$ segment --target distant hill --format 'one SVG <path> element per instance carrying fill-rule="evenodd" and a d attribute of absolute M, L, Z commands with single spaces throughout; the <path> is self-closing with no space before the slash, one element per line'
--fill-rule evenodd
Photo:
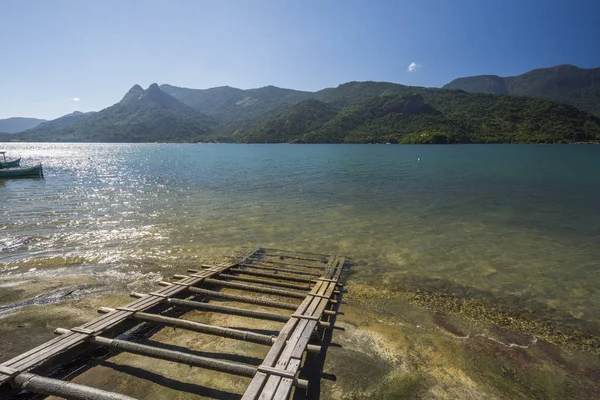
<path fill-rule="evenodd" d="M 23 131 L 34 127 L 47 120 L 42 119 L 32 118 L 16 117 L 13 117 L 5 119 L 0 119 L 0 132 L 9 133 L 15 133 Z"/>
<path fill-rule="evenodd" d="M 66 126 L 71 125 L 87 116 L 94 114 L 96 112 L 91 112 L 85 113 L 78 111 L 74 111 L 73 113 L 67 114 L 54 120 L 46 121 L 35 127 L 39 130 L 45 130 L 54 129 Z"/>
<path fill-rule="evenodd" d="M 218 125 L 214 130 L 225 133 L 231 133 L 241 128 L 248 128 L 263 118 L 274 115 L 297 103 L 315 97 L 314 93 L 281 88 L 270 86 L 254 89 L 243 90 L 226 86 L 207 89 L 190 89 L 177 87 L 169 85 L 161 85 L 160 89 L 198 111 L 204 113 L 218 121 Z"/>
<path fill-rule="evenodd" d="M 245 90 L 227 87 L 199 90 L 153 84 L 146 90 L 135 84 L 117 104 L 95 113 L 73 113 L 20 133 L 0 135 L 0 141 L 163 142 L 342 143 L 567 143 L 583 141 L 600 141 L 600 119 L 570 105 L 531 97 L 482 93 L 470 93 L 460 90 L 414 87 L 385 82 L 350 82 L 313 93 L 273 87 Z M 482 80 L 487 87 L 495 87 L 503 83 L 497 79 L 486 77 Z"/>
<path fill-rule="evenodd" d="M 461 78 L 455 79 L 443 87 L 447 89 L 459 89 L 469 92 L 503 94 L 533 97 L 570 104 L 584 111 L 600 115 L 600 68 L 590 69 L 583 69 L 570 65 L 561 65 L 549 68 L 535 69 L 524 74 L 512 77 L 501 77 L 494 75 L 485 75 Z"/>
<path fill-rule="evenodd" d="M 564 143 L 600 139 L 600 119 L 571 106 L 534 98 L 485 94 L 472 94 L 461 91 L 414 87 L 378 82 L 352 82 L 318 93 L 319 101 L 299 103 L 245 132 L 240 133 L 235 139 L 240 142 L 365 143 Z"/>
<path fill-rule="evenodd" d="M 157 84 L 152 84 L 146 91 L 138 85 L 133 86 L 126 94 L 121 101 L 103 110 L 93 113 L 75 113 L 47 122 L 27 131 L 19 133 L 15 138 L 31 141 L 138 142 L 162 142 L 194 140 L 209 132 L 216 123 L 213 119 L 187 106 L 176 99 L 160 90 Z"/>

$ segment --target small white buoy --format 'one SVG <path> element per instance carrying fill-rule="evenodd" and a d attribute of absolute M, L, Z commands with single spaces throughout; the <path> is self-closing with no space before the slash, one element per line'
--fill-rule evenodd
<path fill-rule="evenodd" d="M 419 163 L 421 160 L 420 156 L 418 159 Z"/>

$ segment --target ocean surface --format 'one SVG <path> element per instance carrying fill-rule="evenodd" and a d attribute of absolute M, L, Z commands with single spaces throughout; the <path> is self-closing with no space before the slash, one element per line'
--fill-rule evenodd
<path fill-rule="evenodd" d="M 453 146 L 335 145 L 121 144 L 6 144 L 1 146 L 9 155 L 22 157 L 22 164 L 43 163 L 46 179 L 0 180 L 0 287 L 24 286 L 29 279 L 85 274 L 127 286 L 141 277 L 171 273 L 171 269 L 188 266 L 205 256 L 230 254 L 241 247 L 274 247 L 292 250 L 345 254 L 358 262 L 352 279 L 361 279 L 374 285 L 387 285 L 413 278 L 439 278 L 501 296 L 514 295 L 534 300 L 588 321 L 600 321 L 600 179 L 600 146 L 552 145 L 464 145 Z"/>

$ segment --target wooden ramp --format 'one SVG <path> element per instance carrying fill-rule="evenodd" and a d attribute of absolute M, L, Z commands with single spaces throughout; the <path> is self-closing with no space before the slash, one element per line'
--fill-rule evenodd
<path fill-rule="evenodd" d="M 132 397 L 53 378 L 48 375 L 70 361 L 100 347 L 108 348 L 250 378 L 251 382 L 243 395 L 243 399 L 288 399 L 293 392 L 297 398 L 317 396 L 321 371 L 313 371 L 323 365 L 314 362 L 316 354 L 323 362 L 341 300 L 342 286 L 340 280 L 348 266 L 345 257 L 263 248 L 246 253 L 237 260 L 225 264 L 203 265 L 198 269 L 188 270 L 189 275 L 175 275 L 173 282 L 160 282 L 162 288 L 147 294 L 131 293 L 136 300 L 122 307 L 114 308 L 102 307 L 98 310 L 102 316 L 80 326 L 69 329 L 59 328 L 55 331 L 59 336 L 0 365 L 0 399 L 7 399 L 21 390 L 71 399 L 107 399 L 132 400 Z M 137 327 L 145 322 L 271 346 L 261 365 L 257 367 L 138 343 L 116 337 Z M 243 330 L 205 324 L 165 315 L 175 306 L 207 312 L 226 314 L 258 319 L 285 322 L 277 337 Z M 289 310 L 282 313 L 268 312 L 208 303 L 209 299 L 215 299 Z M 220 292 L 221 287 L 242 291 L 243 295 Z M 312 378 L 302 380 L 301 375 Z M 295 304 L 288 299 L 297 299 Z M 264 295 L 276 297 L 266 299 Z"/>

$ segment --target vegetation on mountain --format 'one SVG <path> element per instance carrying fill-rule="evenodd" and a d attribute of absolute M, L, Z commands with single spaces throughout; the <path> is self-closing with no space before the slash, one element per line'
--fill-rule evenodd
<path fill-rule="evenodd" d="M 14 134 L 0 134 L 0 140 L 49 141 L 174 142 L 329 143 L 564 143 L 600 140 L 600 119 L 569 105 L 530 97 L 467 92 L 458 90 L 413 87 L 383 82 L 351 82 L 312 93 L 269 87 L 259 89 L 243 90 L 226 87 L 198 90 L 152 85 L 146 91 L 137 85 L 131 88 L 119 103 L 96 113 L 75 113 L 47 122 L 27 131 Z M 175 98 L 164 91 L 170 91 L 180 98 Z"/>
<path fill-rule="evenodd" d="M 521 75 L 505 78 L 494 75 L 486 75 L 460 78 L 456 79 L 443 87 L 447 89 L 458 89 L 470 92 L 492 93 L 534 97 L 569 104 L 588 112 L 600 115 L 600 68 L 590 69 L 583 69 L 570 65 L 560 65 L 550 68 L 536 69 Z"/>
<path fill-rule="evenodd" d="M 277 143 L 298 141 L 299 137 L 318 128 L 336 115 L 337 111 L 332 105 L 314 99 L 310 99 L 301 102 L 291 107 L 277 115 L 261 123 L 255 128 L 250 130 L 247 134 L 237 135 L 234 136 L 235 140 L 246 142 Z"/>
<path fill-rule="evenodd" d="M 386 83 L 352 82 L 329 91 L 320 97 L 330 106 L 327 113 L 316 114 L 321 109 L 317 107 L 306 107 L 301 103 L 262 123 L 245 134 L 236 137 L 236 141 L 264 142 L 347 143 L 563 143 L 600 139 L 600 119 L 567 105 L 533 98 L 484 94 L 469 94 L 462 91 L 457 91 L 410 87 Z M 287 124 L 282 122 L 299 120 L 318 121 L 318 124 Z M 332 115 L 331 109 L 338 110 Z"/>
<path fill-rule="evenodd" d="M 248 129 L 266 117 L 275 115 L 291 106 L 300 102 L 314 97 L 314 93 L 281 88 L 270 86 L 254 89 L 244 90 L 226 86 L 207 89 L 194 89 L 182 88 L 169 85 L 160 85 L 161 89 L 190 107 L 215 119 L 218 123 L 214 130 L 220 133 L 230 134 L 239 129 Z"/>
<path fill-rule="evenodd" d="M 71 114 L 52 121 L 47 122 L 33 129 L 10 136 L 14 140 L 75 142 L 171 142 L 196 140 L 204 134 L 208 133 L 215 124 L 213 119 L 185 105 L 171 96 L 161 91 L 157 84 L 153 84 L 145 91 L 138 85 L 133 86 L 120 102 L 97 113 L 77 114 Z"/>
<path fill-rule="evenodd" d="M 44 119 L 31 118 L 17 117 L 10 117 L 12 118 L 0 119 L 0 132 L 9 133 L 15 133 L 23 131 L 34 127 L 45 121 Z"/>

